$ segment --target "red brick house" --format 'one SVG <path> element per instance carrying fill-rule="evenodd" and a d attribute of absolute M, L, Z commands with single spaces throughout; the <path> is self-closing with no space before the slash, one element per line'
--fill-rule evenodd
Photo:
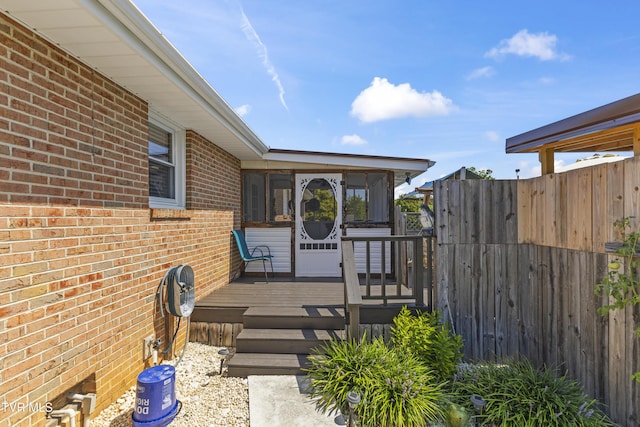
<path fill-rule="evenodd" d="M 155 290 L 168 267 L 188 263 L 195 271 L 197 299 L 227 284 L 240 274 L 241 261 L 229 234 L 232 229 L 243 227 L 250 241 L 268 240 L 276 250 L 275 272 L 286 275 L 340 275 L 338 257 L 329 238 L 340 239 L 341 234 L 391 233 L 393 221 L 393 186 L 424 171 L 434 163 L 424 160 L 275 150 L 268 147 L 218 95 L 128 0 L 45 1 L 37 0 L 0 0 L 0 299 L 0 401 L 10 405 L 0 408 L 0 427 L 45 425 L 46 402 L 57 402 L 68 390 L 96 392 L 98 412 L 133 385 L 137 374 L 149 364 L 141 358 L 141 342 L 147 335 L 165 336 L 155 302 Z M 295 216 L 317 191 L 329 191 L 337 207 L 332 219 L 340 233 L 331 237 L 322 224 L 303 241 L 296 240 L 304 220 Z M 356 195 L 364 200 L 364 210 L 352 210 L 345 202 Z M 325 261 L 324 267 L 312 271 L 308 256 Z M 314 254 L 314 240 L 322 240 L 323 255 Z"/>

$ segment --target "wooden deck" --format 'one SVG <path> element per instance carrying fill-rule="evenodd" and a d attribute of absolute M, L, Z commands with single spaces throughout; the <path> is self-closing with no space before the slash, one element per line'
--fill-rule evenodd
<path fill-rule="evenodd" d="M 227 362 L 229 376 L 266 375 L 300 375 L 307 364 L 307 355 L 315 348 L 335 337 L 344 338 L 346 334 L 345 327 L 344 288 L 343 279 L 290 279 L 274 278 L 268 283 L 258 278 L 244 277 L 198 300 L 191 318 L 190 340 L 211 345 L 228 346 L 235 348 L 235 354 Z M 373 337 L 374 325 L 380 336 L 386 328 L 381 328 L 382 324 L 390 324 L 403 305 L 414 306 L 415 299 L 403 299 L 411 290 L 403 287 L 401 297 L 385 306 L 381 300 L 364 300 L 359 311 L 360 326 L 371 331 L 366 335 Z M 371 295 L 381 295 L 382 285 L 371 285 Z M 395 294 L 398 289 L 396 285 L 385 285 L 387 295 Z M 362 285 L 361 292 L 366 293 L 366 288 Z"/>
<path fill-rule="evenodd" d="M 285 307 L 322 308 L 342 311 L 344 304 L 344 285 L 341 278 L 333 279 L 324 279 L 276 278 L 267 283 L 263 279 L 256 277 L 243 277 L 201 298 L 196 304 L 192 317 L 192 321 L 197 322 L 242 323 L 242 315 L 249 307 Z M 397 311 L 401 305 L 414 304 L 411 299 L 405 300 L 396 300 L 386 306 L 379 300 L 364 300 L 363 312 L 371 314 L 374 310 L 385 319 Z M 372 294 L 379 295 L 381 290 L 381 285 L 372 286 Z M 396 285 L 386 285 L 388 295 L 396 291 Z M 411 290 L 404 288 L 403 293 L 410 294 Z M 372 319 L 365 314 L 363 320 Z M 362 292 L 365 293 L 365 287 L 361 286 Z"/>

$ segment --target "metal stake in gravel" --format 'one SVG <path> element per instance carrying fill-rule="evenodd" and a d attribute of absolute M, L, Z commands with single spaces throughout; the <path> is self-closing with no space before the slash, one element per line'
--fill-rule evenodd
<path fill-rule="evenodd" d="M 219 350 L 218 354 L 222 357 L 220 361 L 219 375 L 222 375 L 223 367 L 226 358 L 229 354 L 229 350 L 227 348 L 223 348 Z"/>

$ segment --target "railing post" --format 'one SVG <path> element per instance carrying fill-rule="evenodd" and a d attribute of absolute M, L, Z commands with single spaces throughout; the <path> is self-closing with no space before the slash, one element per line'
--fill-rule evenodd
<path fill-rule="evenodd" d="M 431 311 L 435 310 L 434 309 L 433 302 L 433 243 L 435 237 L 431 236 L 426 237 L 427 251 L 427 258 L 426 281 L 428 296 L 428 304 Z"/>
<path fill-rule="evenodd" d="M 383 301 L 383 305 L 387 306 L 386 289 L 386 249 L 385 240 L 381 239 L 380 241 L 381 247 L 381 268 L 380 272 L 381 286 L 381 292 Z"/>
<path fill-rule="evenodd" d="M 413 256 L 414 258 L 415 280 L 415 292 L 416 306 L 420 307 L 424 306 L 424 276 L 423 269 L 424 265 L 423 260 L 424 253 L 423 252 L 423 241 L 422 236 L 415 240 L 414 248 L 414 252 Z"/>
<path fill-rule="evenodd" d="M 359 338 L 360 314 L 360 304 L 350 304 L 348 310 L 350 314 L 349 317 L 349 339 L 353 339 L 358 340 Z"/>
<path fill-rule="evenodd" d="M 371 296 L 371 264 L 370 257 L 371 259 L 370 241 L 367 240 L 365 243 L 366 245 L 366 266 L 365 270 L 366 278 L 366 296 L 369 297 Z"/>
<path fill-rule="evenodd" d="M 362 298 L 360 289 L 360 285 L 356 269 L 354 253 L 354 244 L 350 241 L 342 241 L 343 272 L 345 297 L 344 301 L 346 314 L 349 323 L 349 327 L 347 331 L 350 339 L 359 339 L 360 311 L 360 306 L 362 303 Z"/>

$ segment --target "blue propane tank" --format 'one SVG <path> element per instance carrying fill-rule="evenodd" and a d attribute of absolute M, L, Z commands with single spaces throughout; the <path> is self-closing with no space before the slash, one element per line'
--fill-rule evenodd
<path fill-rule="evenodd" d="M 132 417 L 132 421 L 133 427 L 162 427 L 166 426 L 173 421 L 179 411 L 180 402 L 176 400 L 175 393 L 175 367 L 168 365 L 159 365 L 145 369 L 139 374 L 137 380 L 136 402 Z"/>

